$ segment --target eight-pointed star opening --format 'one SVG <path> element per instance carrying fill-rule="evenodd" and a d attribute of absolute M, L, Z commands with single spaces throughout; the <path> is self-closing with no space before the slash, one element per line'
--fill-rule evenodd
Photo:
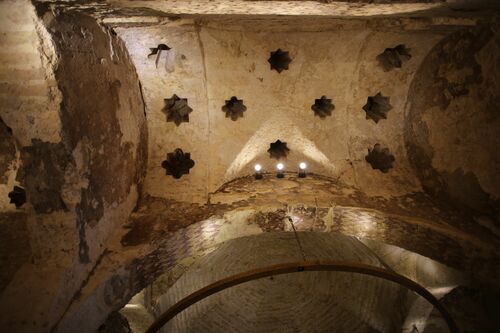
<path fill-rule="evenodd" d="M 162 162 L 161 166 L 166 170 L 166 174 L 172 176 L 176 179 L 181 178 L 185 174 L 189 174 L 189 170 L 196 164 L 190 157 L 190 153 L 184 153 L 182 149 L 178 148 L 173 151 L 174 152 L 167 153 L 167 158 Z"/>
<path fill-rule="evenodd" d="M 279 140 L 278 140 L 273 143 L 270 144 L 270 148 L 268 150 L 269 155 L 270 153 L 270 158 L 274 158 L 278 160 L 283 159 L 281 158 L 286 158 L 290 150 L 287 146 L 287 143 Z"/>
<path fill-rule="evenodd" d="M 395 157 L 391 154 L 388 148 L 384 148 L 378 143 L 374 145 L 373 149 L 368 149 L 368 154 L 364 159 L 371 165 L 373 169 L 377 169 L 386 174 L 393 166 L 393 162 L 395 161 Z"/>
<path fill-rule="evenodd" d="M 236 121 L 239 117 L 243 117 L 243 113 L 247 110 L 246 106 L 243 104 L 243 100 L 240 100 L 236 97 L 234 96 L 229 99 L 225 101 L 225 105 L 222 107 L 222 111 L 226 113 L 226 117 L 232 119 L 230 120 Z"/>
<path fill-rule="evenodd" d="M 271 55 L 268 61 L 270 64 L 271 70 L 275 70 L 279 73 L 280 73 L 284 70 L 288 70 L 289 69 L 289 65 L 292 60 L 289 56 L 289 52 L 285 51 L 280 50 L 282 49 L 278 49 L 274 52 L 271 52 Z"/>
<path fill-rule="evenodd" d="M 387 115 L 388 111 L 392 109 L 392 105 L 390 103 L 390 97 L 384 97 L 380 92 L 373 96 L 368 97 L 367 102 L 363 107 L 363 109 L 366 113 L 366 119 L 372 119 L 376 124 L 381 119 L 387 119 Z"/>
<path fill-rule="evenodd" d="M 13 191 L 11 191 L 8 195 L 11 204 L 15 204 L 16 208 L 18 208 L 22 206 L 26 201 L 26 192 L 23 188 L 16 186 L 14 186 Z"/>
<path fill-rule="evenodd" d="M 170 98 L 164 99 L 165 105 L 162 111 L 166 114 L 167 118 L 167 122 L 174 122 L 178 126 L 183 122 L 189 122 L 189 114 L 193 111 L 191 107 L 189 107 L 186 98 L 180 98 L 175 94 Z"/>
<path fill-rule="evenodd" d="M 380 65 L 385 71 L 389 71 L 395 68 L 401 68 L 404 62 L 408 61 L 411 57 L 410 50 L 404 44 L 400 44 L 393 48 L 386 48 L 383 53 L 380 54 L 376 57 Z"/>
<path fill-rule="evenodd" d="M 332 100 L 327 98 L 326 96 L 323 96 L 319 99 L 315 99 L 315 103 L 311 106 L 311 108 L 314 112 L 315 115 L 318 116 L 323 119 L 327 117 L 327 116 L 331 116 L 332 112 L 335 107 L 333 103 L 332 105 Z"/>

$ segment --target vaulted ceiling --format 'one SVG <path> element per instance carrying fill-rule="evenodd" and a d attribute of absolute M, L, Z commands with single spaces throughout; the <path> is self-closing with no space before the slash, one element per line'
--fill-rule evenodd
<path fill-rule="evenodd" d="M 292 217 L 296 231 L 333 234 L 332 247 L 342 234 L 396 246 L 445 264 L 473 277 L 470 285 L 498 292 L 500 207 L 499 102 L 500 41 L 497 3 L 486 1 L 149 1 L 8 1 L 0 2 L 0 100 L 0 202 L 1 246 L 0 313 L 10 314 L 0 324 L 14 332 L 94 332 L 112 311 L 120 310 L 132 296 L 172 270 L 187 272 L 190 265 L 231 241 L 237 249 L 245 236 L 272 237 L 272 233 L 293 233 L 287 219 Z M 297 175 L 300 162 L 307 163 L 306 178 Z M 276 163 L 284 164 L 283 178 L 276 178 Z M 255 164 L 260 164 L 262 178 L 255 177 Z"/>

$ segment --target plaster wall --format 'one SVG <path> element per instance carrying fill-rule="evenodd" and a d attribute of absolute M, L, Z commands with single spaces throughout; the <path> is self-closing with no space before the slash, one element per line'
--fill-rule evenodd
<path fill-rule="evenodd" d="M 286 142 L 291 151 L 285 162 L 287 171 L 295 171 L 300 161 L 308 162 L 309 171 L 329 176 L 363 189 L 370 195 L 389 196 L 418 191 L 420 186 L 407 159 L 404 143 L 404 110 L 408 88 L 415 73 L 425 55 L 443 35 L 439 32 L 419 31 L 396 32 L 366 28 L 350 24 L 345 28 L 341 22 L 315 32 L 305 32 L 298 26 L 283 28 L 257 21 L 242 26 L 233 20 L 192 22 L 186 18 L 160 26 L 115 29 L 127 45 L 143 85 L 150 137 L 148 170 L 145 186 L 147 193 L 154 196 L 185 201 L 205 202 L 209 194 L 229 180 L 253 173 L 254 163 L 260 163 L 265 171 L 274 172 L 276 161 L 270 159 L 267 151 L 269 144 L 279 139 Z M 166 176 L 161 164 L 167 154 L 177 148 L 189 152 L 196 165 L 179 180 Z M 164 98 L 169 98 L 174 94 L 186 98 L 193 111 L 189 116 L 190 120 L 177 126 L 172 122 L 167 122 L 163 112 Z M 377 55 L 399 44 L 404 44 L 411 49 L 411 58 L 401 69 L 385 72 L 376 60 Z M 389 148 L 397 161 L 387 175 L 372 169 L 364 158 L 377 142 Z M 368 97 L 379 93 L 389 97 L 393 108 L 388 114 L 388 118 L 377 123 L 367 117 L 362 108 Z M 248 107 L 243 117 L 235 121 L 225 117 L 222 107 L 231 96 L 237 96 Z M 268 57 L 278 48 L 290 52 L 291 68 L 280 73 L 269 68 Z M 311 107 L 323 94 L 332 99 L 335 106 L 332 116 L 321 119 L 313 114 Z M 149 49 L 161 43 L 168 45 L 171 49 L 163 54 L 156 69 L 154 57 L 148 58 Z"/>

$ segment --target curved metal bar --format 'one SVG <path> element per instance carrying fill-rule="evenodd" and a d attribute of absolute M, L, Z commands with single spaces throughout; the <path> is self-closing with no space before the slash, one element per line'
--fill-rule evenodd
<path fill-rule="evenodd" d="M 294 262 L 275 265 L 265 267 L 251 270 L 234 275 L 220 280 L 194 292 L 175 304 L 158 317 L 152 325 L 147 329 L 146 333 L 155 333 L 176 315 L 190 306 L 207 297 L 225 289 L 250 281 L 270 276 L 307 271 L 325 271 L 348 272 L 374 276 L 400 284 L 413 291 L 423 297 L 437 309 L 447 323 L 450 333 L 459 333 L 458 327 L 449 313 L 446 309 L 427 289 L 415 282 L 403 276 L 385 269 L 369 265 L 348 262 L 330 261 L 305 261 L 303 262 Z"/>

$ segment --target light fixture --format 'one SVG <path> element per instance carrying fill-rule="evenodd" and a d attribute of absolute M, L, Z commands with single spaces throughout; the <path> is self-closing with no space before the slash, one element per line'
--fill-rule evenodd
<path fill-rule="evenodd" d="M 284 178 L 284 172 L 283 174 L 284 165 L 282 163 L 278 163 L 277 166 L 276 165 L 278 171 L 277 172 L 277 178 Z"/>
<path fill-rule="evenodd" d="M 255 179 L 262 179 L 263 177 L 262 173 L 261 172 L 262 167 L 261 166 L 260 164 L 256 164 L 254 167 L 255 171 Z"/>
<path fill-rule="evenodd" d="M 306 171 L 305 171 L 307 167 L 306 163 L 305 162 L 301 162 L 299 165 L 299 172 L 298 174 L 299 178 L 305 178 L 306 176 Z"/>

